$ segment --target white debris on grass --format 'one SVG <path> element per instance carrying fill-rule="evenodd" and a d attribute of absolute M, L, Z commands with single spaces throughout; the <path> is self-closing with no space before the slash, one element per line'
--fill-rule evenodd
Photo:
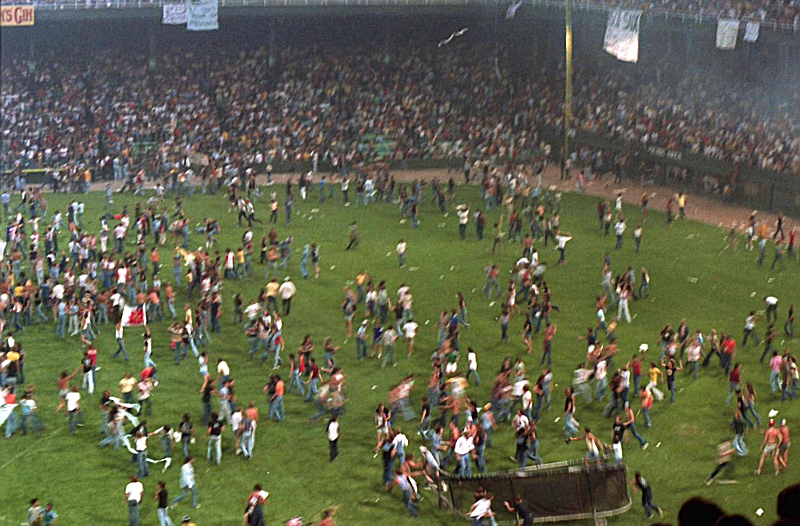
<path fill-rule="evenodd" d="M 415 272 L 419 270 L 419 267 L 409 267 L 408 270 L 410 272 Z"/>
<path fill-rule="evenodd" d="M 762 508 L 758 508 L 755 513 L 756 515 L 760 517 L 764 514 L 764 510 Z"/>
<path fill-rule="evenodd" d="M 687 281 L 691 283 L 697 283 L 698 279 L 699 278 L 693 277 L 688 277 Z"/>

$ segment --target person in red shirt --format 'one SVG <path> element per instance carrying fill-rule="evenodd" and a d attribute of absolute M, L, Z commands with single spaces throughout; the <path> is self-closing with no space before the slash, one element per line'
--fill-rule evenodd
<path fill-rule="evenodd" d="M 722 365 L 727 375 L 730 373 L 731 365 L 736 357 L 736 342 L 734 337 L 722 335 L 723 340 L 721 345 L 722 351 L 721 357 L 722 361 Z"/>
<path fill-rule="evenodd" d="M 633 389 L 634 397 L 638 397 L 640 381 L 642 370 L 642 363 L 639 358 L 638 354 L 634 354 L 631 361 L 628 366 L 631 372 L 633 383 Z"/>
<path fill-rule="evenodd" d="M 726 403 L 729 406 L 734 393 L 739 390 L 741 379 L 741 368 L 739 363 L 735 363 L 734 366 L 729 375 L 729 391 Z"/>

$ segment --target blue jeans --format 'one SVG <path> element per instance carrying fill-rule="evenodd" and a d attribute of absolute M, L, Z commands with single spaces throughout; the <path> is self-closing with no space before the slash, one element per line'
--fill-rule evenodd
<path fill-rule="evenodd" d="M 140 503 L 135 500 L 128 500 L 128 506 L 129 526 L 140 526 Z"/>
<path fill-rule="evenodd" d="M 142 451 L 139 451 L 137 455 L 138 473 L 139 478 L 143 478 L 149 476 L 149 470 L 147 460 L 147 451 L 146 449 Z"/>
<path fill-rule="evenodd" d="M 781 390 L 780 372 L 772 371 L 770 375 L 770 380 L 769 380 L 771 392 L 773 394 Z"/>
<path fill-rule="evenodd" d="M 739 387 L 739 383 L 735 382 L 730 382 L 729 380 L 729 391 L 726 403 L 726 406 L 730 406 L 731 400 L 735 392 Z"/>
<path fill-rule="evenodd" d="M 270 406 L 269 414 L 269 418 L 281 422 L 284 418 L 284 407 L 283 396 L 277 396 L 272 402 Z"/>
<path fill-rule="evenodd" d="M 287 392 L 291 393 L 295 388 L 301 397 L 304 393 L 304 389 L 302 381 L 301 381 L 299 372 L 295 370 L 291 375 L 290 382 Z"/>
<path fill-rule="evenodd" d="M 181 501 L 185 499 L 191 494 L 191 503 L 192 507 L 197 508 L 198 489 L 196 483 L 193 488 L 186 487 L 182 487 L 183 493 L 172 501 L 169 505 L 174 505 Z"/>
<path fill-rule="evenodd" d="M 528 460 L 531 460 L 535 462 L 540 465 L 542 464 L 542 460 L 538 454 L 538 440 L 532 440 L 529 444 L 528 448 L 522 458 L 521 464 L 520 468 L 525 468 Z"/>
<path fill-rule="evenodd" d="M 112 358 L 116 358 L 120 353 L 122 353 L 125 361 L 129 361 L 129 357 L 122 338 L 117 338 L 116 340 L 118 344 L 118 348 L 116 352 L 112 355 Z"/>
<path fill-rule="evenodd" d="M 736 451 L 737 455 L 742 456 L 746 456 L 750 453 L 744 442 L 744 436 L 741 434 L 736 434 L 732 442 L 732 445 Z"/>
<path fill-rule="evenodd" d="M 69 425 L 71 434 L 77 433 L 75 428 L 76 424 L 82 426 L 83 422 L 83 417 L 81 411 L 69 411 Z"/>
<path fill-rule="evenodd" d="M 365 340 L 360 338 L 356 338 L 357 354 L 357 359 L 362 360 L 366 358 L 367 346 Z"/>
<path fill-rule="evenodd" d="M 469 379 L 471 375 L 474 376 L 475 380 L 475 385 L 478 386 L 480 385 L 480 377 L 477 371 L 478 370 L 475 370 L 469 369 L 466 375 L 466 379 L 469 383 Z"/>
<path fill-rule="evenodd" d="M 315 378 L 310 381 L 308 393 L 304 401 L 311 401 L 314 395 L 317 395 L 319 392 L 318 388 L 319 378 Z"/>
<path fill-rule="evenodd" d="M 207 453 L 207 460 L 211 460 L 212 449 L 214 449 L 216 454 L 216 463 L 219 465 L 221 462 L 222 455 L 221 448 L 221 436 L 210 436 L 208 440 Z"/>
<path fill-rule="evenodd" d="M 465 477 L 472 476 L 471 465 L 470 458 L 468 454 L 466 454 L 461 456 L 459 460 L 459 476 Z"/>
<path fill-rule="evenodd" d="M 570 436 L 578 434 L 578 428 L 574 426 L 573 421 L 573 413 L 571 410 L 566 416 L 564 420 L 564 432 L 565 438 L 569 438 Z"/>
<path fill-rule="evenodd" d="M 642 408 L 642 413 L 644 417 L 645 423 L 645 427 L 648 428 L 652 426 L 652 423 L 649 414 L 649 409 Z"/>
<path fill-rule="evenodd" d="M 637 431 L 634 423 L 632 423 L 627 426 L 627 430 L 638 440 L 642 448 L 643 447 L 647 444 L 647 441 L 640 435 L 639 435 Z"/>

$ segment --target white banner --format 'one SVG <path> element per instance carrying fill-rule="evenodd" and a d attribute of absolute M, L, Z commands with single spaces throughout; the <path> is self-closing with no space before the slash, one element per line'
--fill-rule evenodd
<path fill-rule="evenodd" d="M 18 404 L 9 404 L 0 406 L 0 426 L 2 426 L 10 416 Z"/>
<path fill-rule="evenodd" d="M 730 19 L 719 19 L 716 35 L 716 48 L 724 50 L 731 50 L 735 49 L 736 42 L 740 23 L 738 20 Z"/>
<path fill-rule="evenodd" d="M 218 16 L 218 0 L 187 0 L 187 30 L 194 31 L 207 31 L 219 29 Z"/>
<path fill-rule="evenodd" d="M 749 21 L 746 25 L 743 40 L 747 42 L 754 43 L 758 40 L 760 28 L 760 23 L 758 22 Z"/>
<path fill-rule="evenodd" d="M 635 11 L 617 9 L 610 14 L 604 40 L 604 50 L 622 61 L 634 63 L 638 61 L 639 41 L 639 30 L 642 11 L 637 10 Z"/>
<path fill-rule="evenodd" d="M 174 3 L 172 4 L 164 4 L 162 11 L 162 23 L 168 25 L 179 25 L 186 24 L 188 15 L 186 3 Z"/>

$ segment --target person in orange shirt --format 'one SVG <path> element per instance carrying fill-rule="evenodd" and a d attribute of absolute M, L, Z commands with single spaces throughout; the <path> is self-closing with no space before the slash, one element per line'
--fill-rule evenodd
<path fill-rule="evenodd" d="M 150 320 L 154 322 L 159 321 L 163 320 L 161 306 L 161 301 L 155 289 L 150 288 L 148 295 L 148 301 L 149 305 L 148 307 Z"/>
<path fill-rule="evenodd" d="M 173 288 L 170 283 L 166 283 L 165 289 L 165 293 L 168 305 L 168 308 L 170 312 L 172 319 L 177 319 L 177 316 L 175 308 L 175 299 L 174 292 Z"/>
<path fill-rule="evenodd" d="M 270 405 L 269 418 L 279 422 L 283 420 L 285 416 L 283 399 L 284 397 L 284 390 L 285 386 L 279 374 L 275 376 L 276 381 L 274 394 L 270 399 Z"/>
<path fill-rule="evenodd" d="M 150 257 L 153 267 L 153 278 L 159 273 L 160 267 L 160 259 L 158 251 L 156 247 L 154 247 L 151 252 Z"/>

